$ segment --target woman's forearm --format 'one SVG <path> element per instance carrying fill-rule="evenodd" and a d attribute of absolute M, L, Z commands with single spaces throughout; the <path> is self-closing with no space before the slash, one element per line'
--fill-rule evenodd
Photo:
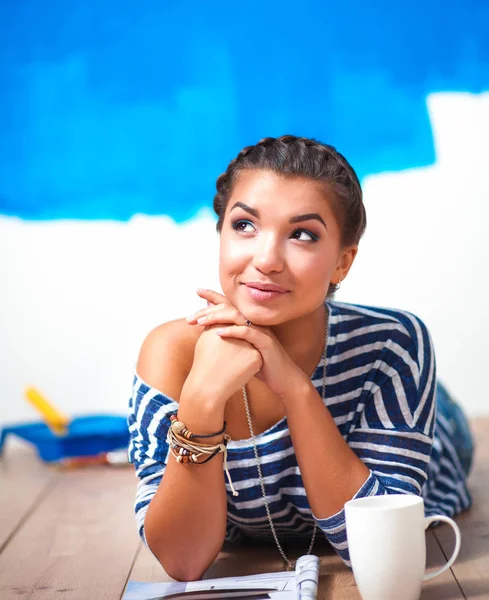
<path fill-rule="evenodd" d="M 179 464 L 171 454 L 160 485 L 150 504 L 145 520 L 145 535 L 150 548 L 170 576 L 179 580 L 192 580 L 199 579 L 214 560 L 221 548 L 224 540 L 226 528 L 226 495 L 223 468 L 223 457 L 221 452 L 206 464 Z M 180 400 L 178 416 L 191 431 L 209 433 L 220 430 L 223 423 L 223 410 L 216 409 L 215 399 L 204 399 L 201 391 L 198 395 L 185 387 Z M 206 443 L 213 444 L 222 441 L 222 435 L 215 438 L 205 439 Z"/>
<path fill-rule="evenodd" d="M 344 507 L 344 503 L 352 498 L 369 477 L 369 469 L 355 454 L 342 437 L 328 409 L 310 380 L 306 376 L 297 379 L 297 381 L 282 398 L 285 408 L 292 441 L 311 509 L 317 518 L 326 518 L 338 512 Z"/>

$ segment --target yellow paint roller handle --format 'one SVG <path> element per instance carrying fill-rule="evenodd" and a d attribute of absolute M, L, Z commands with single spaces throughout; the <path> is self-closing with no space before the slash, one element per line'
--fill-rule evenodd
<path fill-rule="evenodd" d="M 69 419 L 57 409 L 34 387 L 28 387 L 25 391 L 25 396 L 32 406 L 37 409 L 42 416 L 47 425 L 57 434 L 64 434 L 69 423 Z"/>

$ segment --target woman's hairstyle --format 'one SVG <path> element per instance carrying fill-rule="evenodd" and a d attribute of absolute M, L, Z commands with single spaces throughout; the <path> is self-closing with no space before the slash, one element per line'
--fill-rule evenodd
<path fill-rule="evenodd" d="M 366 216 L 360 183 L 354 170 L 348 162 L 334 147 L 309 138 L 285 135 L 277 138 L 264 138 L 255 145 L 245 147 L 229 164 L 226 171 L 218 177 L 216 184 L 217 192 L 214 199 L 214 209 L 218 217 L 217 232 L 221 231 L 226 208 L 239 174 L 246 169 L 258 169 L 270 171 L 286 177 L 308 179 L 325 184 L 326 191 L 334 192 L 331 198 L 332 208 L 341 230 L 341 242 L 343 247 L 358 244 L 366 228 Z M 328 296 L 335 292 L 336 287 L 331 283 Z"/>

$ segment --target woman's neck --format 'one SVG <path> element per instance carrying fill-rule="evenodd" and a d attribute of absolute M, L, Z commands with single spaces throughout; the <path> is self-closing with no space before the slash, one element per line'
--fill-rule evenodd
<path fill-rule="evenodd" d="M 324 304 L 310 314 L 277 326 L 271 327 L 272 331 L 287 353 L 295 363 L 306 371 L 312 371 L 319 362 L 324 350 L 324 342 L 326 319 L 326 310 Z"/>

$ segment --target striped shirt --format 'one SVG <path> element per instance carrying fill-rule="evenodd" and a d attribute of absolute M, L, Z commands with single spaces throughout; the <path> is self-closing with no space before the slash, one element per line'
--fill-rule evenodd
<path fill-rule="evenodd" d="M 469 507 L 471 502 L 465 475 L 452 442 L 453 432 L 449 423 L 435 408 L 436 377 L 434 353 L 429 333 L 420 319 L 406 312 L 327 301 L 330 316 L 327 347 L 325 402 L 343 438 L 369 469 L 369 476 L 354 498 L 393 493 L 404 493 L 424 496 L 426 516 L 437 514 L 452 516 Z M 315 522 L 342 559 L 349 565 L 344 509 L 327 518 L 317 518 L 311 511 L 292 444 L 286 417 L 256 437 L 267 497 L 276 531 L 281 539 L 310 536 Z M 139 480 L 135 508 L 139 533 L 144 541 L 144 519 L 149 504 L 162 478 L 169 455 L 169 448 L 166 440 L 170 415 L 176 413 L 178 405 L 174 400 L 149 385 L 135 375 L 128 422 L 130 433 L 129 460 L 134 463 Z M 240 496 L 234 497 L 226 480 L 228 516 L 226 538 L 232 540 L 245 536 L 269 540 L 271 534 L 260 486 L 252 442 L 248 439 L 228 442 L 228 465 L 232 480 Z M 321 396 L 323 379 L 323 358 L 310 378 Z"/>

